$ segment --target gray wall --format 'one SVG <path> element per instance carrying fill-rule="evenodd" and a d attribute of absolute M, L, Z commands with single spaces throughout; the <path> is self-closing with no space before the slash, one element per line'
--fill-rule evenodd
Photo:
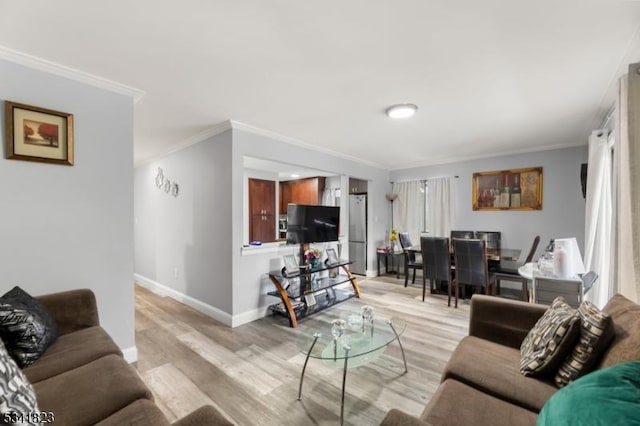
<path fill-rule="evenodd" d="M 3 293 L 17 284 L 33 295 L 80 288 L 90 288 L 95 292 L 102 324 L 121 348 L 134 350 L 133 246 L 133 177 L 133 104 L 131 98 L 5 61 L 0 60 L 0 101 L 9 100 L 74 114 L 75 166 L 66 166 L 1 159 L 0 174 L 2 207 L 0 211 L 0 257 L 2 261 Z M 4 119 L 0 133 L 4 147 Z"/>
<path fill-rule="evenodd" d="M 388 225 L 388 205 L 384 196 L 390 189 L 388 171 L 364 165 L 243 131 L 232 130 L 136 168 L 135 173 L 135 272 L 141 283 L 166 293 L 230 325 L 241 324 L 263 316 L 267 305 L 276 301 L 265 294 L 273 288 L 273 284 L 265 280 L 267 271 L 280 268 L 282 255 L 293 252 L 291 247 L 276 248 L 243 255 L 242 247 L 246 239 L 247 217 L 246 213 L 247 193 L 246 181 L 249 176 L 266 177 L 265 173 L 244 169 L 244 156 L 250 156 L 369 179 L 370 205 L 370 266 L 374 264 L 376 240 L 383 241 Z M 158 166 L 163 169 L 165 177 L 179 184 L 180 192 L 178 198 L 167 195 L 155 186 L 155 177 Z"/>
<path fill-rule="evenodd" d="M 541 242 L 536 254 L 540 255 L 550 238 L 577 237 L 582 254 L 584 254 L 585 201 L 582 196 L 580 181 L 580 165 L 587 162 L 588 153 L 587 146 L 579 147 L 497 157 L 410 169 L 391 171 L 391 180 L 396 181 L 458 175 L 460 178 L 454 180 L 455 198 L 453 229 L 502 231 L 502 246 L 510 248 L 522 248 L 525 257 L 535 235 L 541 235 Z M 541 211 L 472 211 L 472 174 L 476 172 L 522 168 L 543 166 L 543 205 Z"/>
<path fill-rule="evenodd" d="M 231 325 L 238 325 L 263 316 L 267 305 L 276 301 L 266 292 L 274 289 L 266 275 L 269 270 L 280 269 L 283 254 L 297 254 L 297 249 L 285 246 L 262 250 L 245 251 L 247 221 L 246 210 L 248 176 L 263 176 L 258 172 L 244 169 L 245 156 L 298 165 L 368 180 L 369 196 L 369 222 L 368 271 L 375 271 L 375 247 L 385 240 L 389 227 L 389 204 L 384 195 L 390 191 L 390 180 L 421 179 L 446 175 L 460 175 L 455 184 L 457 189 L 455 227 L 462 228 L 503 231 L 503 246 L 528 248 L 534 235 L 540 234 L 544 242 L 553 237 L 576 236 L 582 245 L 584 229 L 584 202 L 580 192 L 579 165 L 587 159 L 586 147 L 493 158 L 391 172 L 311 150 L 247 131 L 234 129 L 135 169 L 135 269 L 137 274 L 162 286 L 196 307 L 201 302 L 224 314 L 220 319 Z M 544 170 L 543 210 L 531 212 L 475 212 L 471 210 L 471 176 L 474 171 L 497 170 L 541 166 Z M 180 185 L 180 194 L 176 199 L 156 188 L 154 178 L 158 167 L 163 167 L 165 176 Z M 211 313 L 206 306 L 203 311 Z"/>
<path fill-rule="evenodd" d="M 368 270 L 373 270 L 375 263 L 375 246 L 384 240 L 389 226 L 389 205 L 384 195 L 390 191 L 389 176 L 388 171 L 370 166 L 279 141 L 260 135 L 240 130 L 234 128 L 233 133 L 232 219 L 233 239 L 232 243 L 233 263 L 233 303 L 234 321 L 240 323 L 260 315 L 261 310 L 266 304 L 276 302 L 265 295 L 266 291 L 273 290 L 273 285 L 268 282 L 265 275 L 269 270 L 281 268 L 281 255 L 290 253 L 293 249 L 285 247 L 276 252 L 269 252 L 261 254 L 242 255 L 243 233 L 245 226 L 243 218 L 243 190 L 245 178 L 243 167 L 244 156 L 248 156 L 291 164 L 297 164 L 303 167 L 325 170 L 340 175 L 345 175 L 368 180 L 368 203 L 369 209 L 368 226 Z"/>
<path fill-rule="evenodd" d="M 228 314 L 232 314 L 231 226 L 231 130 L 135 169 L 135 272 L 141 276 L 195 299 Z M 155 177 L 158 166 L 163 169 L 165 177 L 179 185 L 179 195 L 174 197 L 155 187 Z"/>

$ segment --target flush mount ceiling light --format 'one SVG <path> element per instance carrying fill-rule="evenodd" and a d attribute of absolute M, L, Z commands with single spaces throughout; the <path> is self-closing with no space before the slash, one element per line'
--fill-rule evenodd
<path fill-rule="evenodd" d="M 416 112 L 418 108 L 415 104 L 398 104 L 397 105 L 393 105 L 386 109 L 386 114 L 388 117 L 396 119 L 412 117 Z"/>

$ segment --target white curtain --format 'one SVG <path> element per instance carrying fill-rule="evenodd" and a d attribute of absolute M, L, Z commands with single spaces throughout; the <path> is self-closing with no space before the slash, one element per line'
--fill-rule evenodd
<path fill-rule="evenodd" d="M 436 237 L 449 237 L 451 229 L 452 217 L 452 177 L 443 177 L 441 178 L 428 179 L 427 184 L 428 188 L 427 197 L 427 206 L 429 222 L 429 235 Z"/>
<path fill-rule="evenodd" d="M 424 209 L 422 203 L 424 194 L 421 192 L 422 182 L 418 181 L 407 181 L 394 183 L 393 192 L 398 195 L 397 199 L 393 202 L 393 226 L 400 232 L 408 232 L 410 236 L 412 245 L 418 245 L 421 232 L 424 225 Z"/>
<path fill-rule="evenodd" d="M 607 130 L 599 130 L 592 132 L 589 141 L 589 149 L 586 206 L 585 215 L 585 246 L 584 263 L 587 271 L 594 271 L 600 278 L 586 296 L 591 302 L 602 308 L 614 293 L 614 287 L 612 277 L 614 224 L 612 218 L 612 192 L 613 178 L 612 174 L 613 162 L 613 136 L 609 137 Z"/>
<path fill-rule="evenodd" d="M 616 138 L 617 202 L 617 240 L 615 262 L 616 291 L 637 302 L 640 301 L 640 193 L 639 188 L 640 174 L 640 127 L 637 117 L 640 106 L 640 77 L 637 72 L 640 68 L 640 64 L 632 64 L 629 68 L 629 74 L 622 77 L 620 81 L 617 107 Z M 628 120 L 630 114 L 636 114 L 636 118 L 632 121 Z"/>

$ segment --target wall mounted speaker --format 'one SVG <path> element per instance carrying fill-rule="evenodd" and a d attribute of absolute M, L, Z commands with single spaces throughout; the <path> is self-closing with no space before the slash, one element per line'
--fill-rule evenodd
<path fill-rule="evenodd" d="M 584 162 L 581 166 L 580 172 L 581 186 L 583 196 L 586 200 L 587 179 L 587 174 L 588 164 Z"/>

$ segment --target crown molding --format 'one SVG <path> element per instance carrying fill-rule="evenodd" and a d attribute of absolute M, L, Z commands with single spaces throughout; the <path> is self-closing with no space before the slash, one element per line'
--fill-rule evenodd
<path fill-rule="evenodd" d="M 144 91 L 104 78 L 97 76 L 66 66 L 12 49 L 0 45 L 0 58 L 21 65 L 41 71 L 60 76 L 89 85 L 113 92 L 133 98 L 135 104 L 145 95 Z"/>
<path fill-rule="evenodd" d="M 140 167 L 204 141 L 232 129 L 243 131 L 312 150 L 389 171 L 395 171 L 414 168 L 431 166 L 499 157 L 547 151 L 585 146 L 586 142 L 582 143 L 560 144 L 556 145 L 528 148 L 519 150 L 503 151 L 499 153 L 490 153 L 478 155 L 448 157 L 440 159 L 402 163 L 394 165 L 384 165 L 341 153 L 332 150 L 320 148 L 302 141 L 240 122 L 233 120 L 227 120 L 183 140 L 164 153 L 135 162 L 134 167 Z"/>
<path fill-rule="evenodd" d="M 387 166 L 346 154 L 315 145 L 271 131 L 262 129 L 257 127 L 233 120 L 229 120 L 233 129 L 248 132 L 286 143 L 302 147 L 311 150 L 363 164 L 373 167 L 388 170 Z"/>
<path fill-rule="evenodd" d="M 176 144 L 171 146 L 169 150 L 163 153 L 138 161 L 134 161 L 134 167 L 140 167 L 158 160 L 162 158 L 185 149 L 191 146 L 204 141 L 232 129 L 232 125 L 230 120 L 226 120 L 226 121 L 208 128 L 201 132 L 182 140 Z"/>
<path fill-rule="evenodd" d="M 339 152 L 324 148 L 304 142 L 298 139 L 291 138 L 272 131 L 263 129 L 233 120 L 227 120 L 195 135 L 189 137 L 174 145 L 167 151 L 161 154 L 142 160 L 134 162 L 134 167 L 140 167 L 182 150 L 232 129 L 238 130 L 282 142 L 341 158 L 385 170 L 390 170 L 387 166 L 369 161 Z"/>
<path fill-rule="evenodd" d="M 227 120 L 197 134 L 183 140 L 174 145 L 167 151 L 161 154 L 135 162 L 133 167 L 139 167 L 151 163 L 164 157 L 182 150 L 190 146 L 206 140 L 231 129 L 243 131 L 293 145 L 320 152 L 381 169 L 388 170 L 387 166 L 365 160 L 335 151 L 320 147 L 289 137 L 270 131 L 266 130 L 234 120 Z"/>
<path fill-rule="evenodd" d="M 581 143 L 562 144 L 547 146 L 542 146 L 518 150 L 506 151 L 502 151 L 499 153 L 490 153 L 478 155 L 448 157 L 431 161 L 423 161 L 404 163 L 398 164 L 387 169 L 390 171 L 396 171 L 415 168 L 447 164 L 469 161 L 491 158 L 508 156 L 555 150 L 562 149 L 573 148 L 587 145 L 587 140 L 585 136 L 585 142 Z"/>
<path fill-rule="evenodd" d="M 184 149 L 197 143 L 202 142 L 212 137 L 216 136 L 225 132 L 232 129 L 232 125 L 230 120 L 226 120 L 216 125 L 210 127 L 201 132 L 187 138 L 181 141 L 164 155 L 168 155 Z"/>

